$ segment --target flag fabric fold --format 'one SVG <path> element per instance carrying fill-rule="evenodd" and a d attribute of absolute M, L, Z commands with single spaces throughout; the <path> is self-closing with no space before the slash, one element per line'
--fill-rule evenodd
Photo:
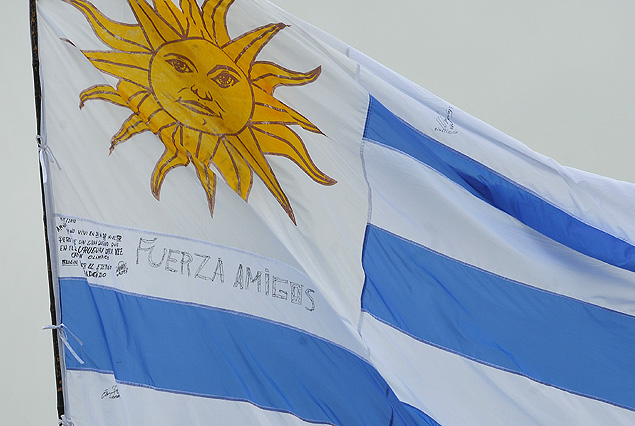
<path fill-rule="evenodd" d="M 141 424 L 332 425 L 599 425 L 635 423 L 635 386 L 630 378 L 635 368 L 635 225 L 635 186 L 558 165 L 370 59 L 354 49 L 263 0 L 131 0 L 127 1 L 39 0 L 38 11 L 45 140 L 59 167 L 48 169 L 45 187 L 58 322 L 77 336 L 62 353 L 65 417 L 77 426 Z"/>

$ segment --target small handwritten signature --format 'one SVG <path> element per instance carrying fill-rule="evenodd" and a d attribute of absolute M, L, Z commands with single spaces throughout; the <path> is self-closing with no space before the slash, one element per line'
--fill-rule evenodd
<path fill-rule="evenodd" d="M 116 269 L 116 276 L 120 276 L 127 273 L 128 271 L 128 267 L 125 261 L 120 261 L 119 262 Z"/>
<path fill-rule="evenodd" d="M 105 390 L 104 391 L 101 396 L 101 399 L 107 398 L 111 399 L 115 399 L 120 398 L 120 396 L 117 385 L 113 385 L 113 386 Z"/>
<path fill-rule="evenodd" d="M 459 132 L 454 128 L 454 123 L 452 119 L 453 112 L 452 107 L 449 107 L 446 112 L 446 117 L 444 118 L 439 115 L 437 118 L 437 123 L 440 125 L 434 129 L 436 131 L 448 134 L 455 134 Z"/>

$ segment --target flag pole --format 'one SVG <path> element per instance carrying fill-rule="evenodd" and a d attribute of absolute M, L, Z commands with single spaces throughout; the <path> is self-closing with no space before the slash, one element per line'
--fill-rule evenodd
<path fill-rule="evenodd" d="M 32 64 L 34 80 L 34 90 L 37 134 L 39 137 L 41 130 L 41 85 L 39 69 L 38 36 L 36 4 L 36 0 L 29 0 L 30 25 L 32 54 Z M 50 311 L 53 324 L 57 324 L 56 308 L 54 294 L 53 279 L 51 263 L 50 243 L 49 239 L 45 198 L 45 191 L 42 171 L 40 168 L 40 178 L 42 201 L 44 229 L 45 244 L 47 259 L 47 264 L 48 282 L 50 301 Z M 57 411 L 60 418 L 64 415 L 64 405 L 61 366 L 57 330 L 53 328 L 52 332 L 57 396 Z"/>

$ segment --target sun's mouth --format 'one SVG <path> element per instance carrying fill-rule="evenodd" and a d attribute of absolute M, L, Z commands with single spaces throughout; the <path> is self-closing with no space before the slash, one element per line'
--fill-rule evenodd
<path fill-rule="evenodd" d="M 181 98 L 177 98 L 176 102 L 182 105 L 189 110 L 194 112 L 198 114 L 209 115 L 213 117 L 217 117 L 222 119 L 223 117 L 221 112 L 217 112 L 211 109 L 207 106 L 197 101 L 193 100 L 184 100 Z"/>

